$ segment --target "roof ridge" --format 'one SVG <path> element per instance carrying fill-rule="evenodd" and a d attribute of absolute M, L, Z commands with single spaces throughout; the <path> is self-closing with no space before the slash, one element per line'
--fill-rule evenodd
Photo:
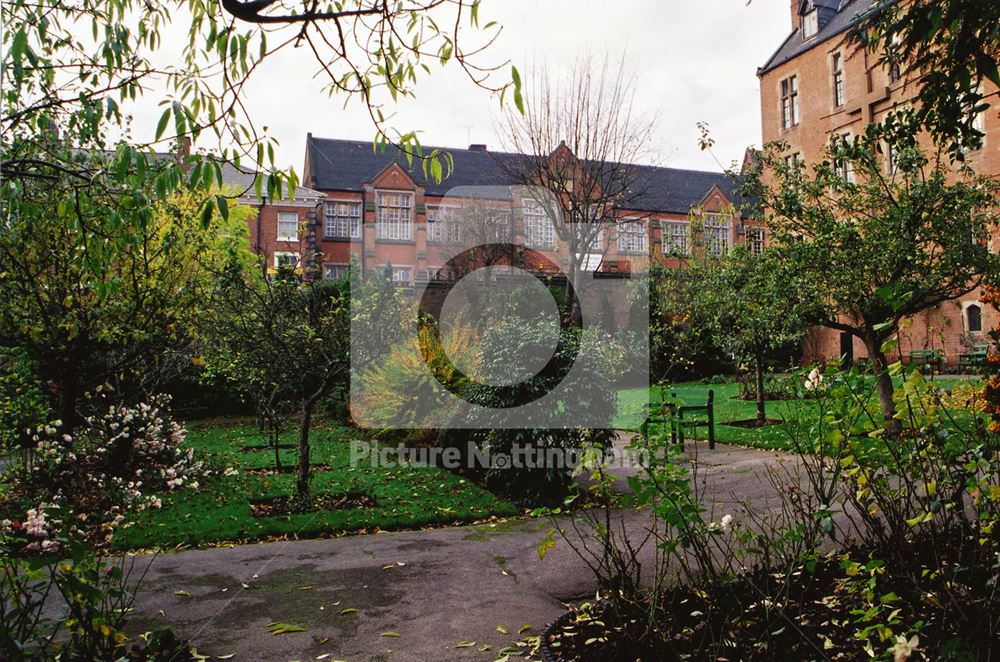
<path fill-rule="evenodd" d="M 485 154 L 519 156 L 529 156 L 522 153 L 505 151 L 491 150 L 475 150 L 459 147 L 451 147 L 428 145 L 421 144 L 420 147 L 425 151 L 433 150 L 446 151 L 457 151 L 480 154 Z M 344 144 L 365 145 L 365 144 L 372 145 L 375 141 L 367 141 L 354 139 L 336 138 L 327 138 L 311 135 L 311 139 L 314 141 L 336 142 Z M 387 147 L 395 147 L 399 149 L 394 143 L 387 143 Z"/>
<path fill-rule="evenodd" d="M 425 150 L 437 150 L 445 152 L 461 152 L 479 155 L 498 155 L 529 158 L 536 158 L 532 155 L 518 152 L 487 150 L 486 151 L 457 147 L 434 146 L 420 145 Z M 701 174 L 727 176 L 726 171 L 707 170 L 694 168 L 683 168 L 653 164 L 635 163 L 629 165 L 637 167 L 668 171 L 697 173 Z M 310 134 L 309 139 L 316 141 L 334 142 L 348 145 L 366 145 L 367 141 L 339 138 L 325 138 Z M 606 163 L 616 164 L 619 162 L 608 161 Z M 396 147 L 389 143 L 388 147 Z"/>

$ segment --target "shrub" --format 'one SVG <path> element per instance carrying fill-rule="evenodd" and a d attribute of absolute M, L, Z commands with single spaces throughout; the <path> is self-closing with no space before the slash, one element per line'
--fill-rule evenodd
<path fill-rule="evenodd" d="M 8 532 L 0 534 L 0 657 L 9 660 L 170 660 L 184 662 L 195 659 L 188 645 L 177 639 L 169 629 L 147 633 L 130 647 L 125 630 L 126 621 L 142 578 L 132 577 L 136 561 L 123 558 L 112 560 L 101 558 L 81 542 L 62 539 L 58 547 L 64 553 L 58 556 L 23 556 L 16 553 L 17 549 L 25 549 L 30 541 Z"/>
<path fill-rule="evenodd" d="M 18 450 L 26 450 L 31 430 L 49 419 L 49 401 L 37 376 L 37 367 L 21 349 L 0 348 L 0 452 L 9 453 Z"/>
<path fill-rule="evenodd" d="M 631 504 L 650 507 L 654 522 L 636 540 L 614 515 L 613 479 L 597 464 L 589 488 L 602 508 L 583 512 L 589 527 L 565 531 L 557 519 L 538 550 L 544 556 L 558 535 L 566 539 L 596 574 L 604 600 L 581 611 L 561 643 L 562 659 L 747 659 L 776 660 L 823 655 L 826 659 L 935 660 L 987 659 L 1000 645 L 1000 534 L 1000 439 L 977 414 L 956 420 L 943 404 L 948 397 L 914 370 L 895 395 L 899 416 L 908 423 L 900 437 L 887 436 L 873 378 L 854 372 L 838 374 L 831 368 L 816 396 L 816 415 L 788 421 L 786 431 L 800 453 L 796 468 L 783 475 L 776 468 L 767 476 L 779 497 L 777 508 L 748 503 L 719 518 L 706 510 L 698 462 L 689 465 L 658 428 L 634 441 L 643 471 L 631 479 Z M 651 565 L 639 563 L 639 554 L 649 540 L 655 549 Z"/>
<path fill-rule="evenodd" d="M 607 448 L 615 437 L 610 425 L 617 403 L 617 392 L 606 390 L 607 376 L 622 370 L 623 352 L 605 337 L 599 342 L 587 342 L 587 334 L 604 333 L 594 329 L 563 328 L 560 333 L 554 365 L 521 382 L 512 390 L 479 383 L 469 386 L 465 393 L 467 399 L 485 407 L 477 416 L 470 441 L 494 457 L 509 457 L 515 448 L 533 457 L 545 459 L 522 466 L 495 466 L 486 471 L 486 485 L 494 492 L 522 505 L 530 506 L 559 503 L 570 489 L 572 467 L 563 462 L 550 462 L 551 458 L 567 458 L 569 451 L 583 449 L 587 444 Z M 526 397 L 530 400 L 550 392 L 557 384 L 565 391 L 575 407 L 582 407 L 608 421 L 608 429 L 536 428 L 510 428 L 508 406 Z M 538 346 L 546 346 L 547 322 L 541 320 L 536 324 L 511 323 L 487 330 L 499 342 L 484 342 L 494 350 L 483 356 L 483 366 L 493 375 L 504 375 L 506 371 L 514 371 L 511 376 L 520 376 L 521 357 L 538 353 Z M 578 352 L 581 345 L 599 350 Z M 573 371 L 565 374 L 571 364 Z"/>
<path fill-rule="evenodd" d="M 186 487 L 198 488 L 198 479 L 204 472 L 201 463 L 194 460 L 193 450 L 180 448 L 187 431 L 171 419 L 167 406 L 170 398 L 156 395 L 150 402 L 132 406 L 110 405 L 101 416 L 87 417 L 74 436 L 60 433 L 61 421 L 39 426 L 31 437 L 35 447 L 31 461 L 15 470 L 11 489 L 4 496 L 2 508 L 9 520 L 36 524 L 28 534 L 30 547 L 45 551 L 63 533 L 99 544 L 105 542 L 130 510 L 160 506 L 160 499 L 154 493 Z"/>
<path fill-rule="evenodd" d="M 469 325 L 461 323 L 449 333 L 442 333 L 442 344 L 436 341 L 430 328 L 424 325 L 410 341 L 397 343 L 389 354 L 358 377 L 363 386 L 351 405 L 353 417 L 367 427 L 423 429 L 436 427 L 436 422 L 449 416 L 449 402 L 453 402 L 453 396 L 442 387 L 442 383 L 453 390 L 460 390 L 468 377 L 474 377 L 481 358 L 477 342 L 477 332 Z M 465 376 L 455 370 L 456 366 L 461 367 Z M 434 369 L 434 373 L 427 369 L 429 364 Z M 430 358 L 425 362 L 425 354 Z"/>

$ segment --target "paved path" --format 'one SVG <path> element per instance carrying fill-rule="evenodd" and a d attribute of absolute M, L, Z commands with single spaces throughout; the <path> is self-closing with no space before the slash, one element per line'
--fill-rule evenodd
<path fill-rule="evenodd" d="M 494 660 L 498 649 L 514 643 L 522 626 L 529 625 L 535 632 L 565 611 L 563 603 L 584 599 L 596 590 L 592 574 L 563 542 L 540 561 L 536 549 L 550 523 L 543 519 L 502 522 L 497 524 L 237 546 L 163 554 L 154 559 L 137 602 L 132 626 L 144 629 L 166 622 L 181 636 L 192 640 L 201 653 L 219 656 L 234 653 L 237 660 L 311 660 L 327 654 L 326 660 L 383 661 Z M 736 499 L 765 507 L 773 489 L 760 475 L 768 466 L 794 466 L 795 460 L 781 454 L 719 445 L 713 452 L 699 443 L 695 451 L 708 503 L 719 515 L 733 510 Z M 308 630 L 274 636 L 266 628 L 273 621 L 303 626 Z M 625 512 L 628 527 L 640 531 L 648 519 L 645 513 Z M 465 641 L 476 641 L 476 647 L 455 648 Z M 485 643 L 494 647 L 485 653 L 478 650 Z M 503 626 L 510 634 L 503 635 L 496 626 Z"/>

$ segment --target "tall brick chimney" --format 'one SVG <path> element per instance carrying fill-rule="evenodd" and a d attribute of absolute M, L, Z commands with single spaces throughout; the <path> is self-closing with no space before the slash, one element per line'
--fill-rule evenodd
<path fill-rule="evenodd" d="M 792 27 L 793 31 L 799 30 L 801 23 L 801 17 L 799 13 L 799 10 L 802 0 L 790 0 L 790 6 Z"/>

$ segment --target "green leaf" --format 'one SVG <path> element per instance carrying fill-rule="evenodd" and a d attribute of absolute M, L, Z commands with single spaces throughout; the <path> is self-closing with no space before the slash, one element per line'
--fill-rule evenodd
<path fill-rule="evenodd" d="M 554 548 L 556 543 L 555 538 L 557 531 L 554 529 L 550 529 L 539 543 L 537 550 L 540 561 L 544 559 L 549 551 Z"/>
<path fill-rule="evenodd" d="M 171 108 L 168 106 L 161 115 L 156 128 L 155 139 L 160 140 L 165 131 L 171 115 Z"/>
<path fill-rule="evenodd" d="M 27 37 L 24 28 L 20 27 L 16 32 L 12 41 L 11 52 L 12 59 L 16 64 L 22 58 L 27 48 Z"/>
<path fill-rule="evenodd" d="M 525 111 L 522 93 L 522 83 L 521 78 L 516 66 L 512 66 L 512 79 L 514 86 L 514 102 L 519 112 L 523 115 Z"/>
<path fill-rule="evenodd" d="M 201 226 L 206 229 L 210 224 L 214 213 L 215 205 L 210 201 L 206 201 L 203 205 L 200 216 Z"/>

